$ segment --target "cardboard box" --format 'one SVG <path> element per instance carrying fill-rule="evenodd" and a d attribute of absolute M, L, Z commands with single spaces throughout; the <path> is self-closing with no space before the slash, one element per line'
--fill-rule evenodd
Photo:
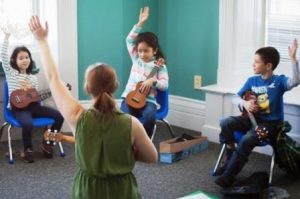
<path fill-rule="evenodd" d="M 160 153 L 176 153 L 184 150 L 185 149 L 192 147 L 194 145 L 201 143 L 205 141 L 207 141 L 207 137 L 203 136 L 194 136 L 194 135 L 192 136 L 196 138 L 195 139 L 182 141 L 178 142 L 175 141 L 179 138 L 175 138 L 164 141 L 160 143 L 160 145 L 159 149 Z"/>
<path fill-rule="evenodd" d="M 175 162 L 186 158 L 192 154 L 194 154 L 198 153 L 207 149 L 208 145 L 208 141 L 206 140 L 203 141 L 181 151 L 175 153 L 171 153 L 161 152 L 159 156 L 160 160 L 160 162 L 165 163 L 173 163 Z"/>

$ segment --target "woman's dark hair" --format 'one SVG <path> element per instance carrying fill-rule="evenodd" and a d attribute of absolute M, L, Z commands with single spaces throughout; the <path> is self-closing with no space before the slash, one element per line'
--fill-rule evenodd
<path fill-rule="evenodd" d="M 96 65 L 92 65 L 86 70 L 85 83 L 85 90 L 91 95 L 95 98 L 94 108 L 104 115 L 107 116 L 111 116 L 113 117 L 116 113 L 115 101 L 113 98 L 112 94 L 117 90 L 118 86 L 118 82 L 116 74 L 114 69 L 108 65 L 106 64 L 94 64 Z"/>
<path fill-rule="evenodd" d="M 263 47 L 259 49 L 254 53 L 257 54 L 258 54 L 264 62 L 265 64 L 270 63 L 272 64 L 272 70 L 275 70 L 280 61 L 280 55 L 276 48 L 272 47 Z"/>
<path fill-rule="evenodd" d="M 17 64 L 17 57 L 20 52 L 27 52 L 29 56 L 30 60 L 30 62 L 29 66 L 26 70 L 27 75 L 28 74 L 32 74 L 31 73 L 33 69 L 34 64 L 35 64 L 33 60 L 30 52 L 27 47 L 23 46 L 18 46 L 20 47 L 16 47 L 12 53 L 11 57 L 10 58 L 10 63 L 11 67 L 19 71 L 20 73 L 20 70 Z"/>
<path fill-rule="evenodd" d="M 147 45 L 151 47 L 155 52 L 156 50 L 156 59 L 162 58 L 165 59 L 165 58 L 160 48 L 158 38 L 154 33 L 150 32 L 145 32 L 138 34 L 135 45 L 134 49 L 136 52 L 139 43 L 143 42 L 147 43 Z"/>

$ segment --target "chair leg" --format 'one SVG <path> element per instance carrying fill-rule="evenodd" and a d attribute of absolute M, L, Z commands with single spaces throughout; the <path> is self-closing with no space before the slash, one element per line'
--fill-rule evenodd
<path fill-rule="evenodd" d="M 271 162 L 270 168 L 269 181 L 269 185 L 272 185 L 272 180 L 274 167 L 275 159 L 275 154 L 273 150 L 273 152 Z"/>
<path fill-rule="evenodd" d="M 175 138 L 176 137 L 172 128 L 168 121 L 164 119 L 160 120 L 163 121 L 167 126 L 172 137 Z"/>
<path fill-rule="evenodd" d="M 156 123 L 154 126 L 153 133 L 151 137 L 151 140 L 152 142 L 156 133 Z"/>
<path fill-rule="evenodd" d="M 11 127 L 13 126 L 9 125 L 8 130 L 8 140 L 9 154 L 9 164 L 13 164 L 14 162 L 12 153 L 11 140 Z"/>
<path fill-rule="evenodd" d="M 4 122 L 2 126 L 1 125 L 0 134 L 0 142 L 2 137 L 4 127 L 8 125 L 8 122 Z"/>
<path fill-rule="evenodd" d="M 217 160 L 216 164 L 212 173 L 212 176 L 216 176 L 216 171 L 219 166 L 225 151 L 226 145 L 227 144 L 223 144 L 221 151 Z"/>
<path fill-rule="evenodd" d="M 65 157 L 65 153 L 61 142 L 57 143 L 59 144 L 60 151 L 60 155 L 61 157 Z"/>

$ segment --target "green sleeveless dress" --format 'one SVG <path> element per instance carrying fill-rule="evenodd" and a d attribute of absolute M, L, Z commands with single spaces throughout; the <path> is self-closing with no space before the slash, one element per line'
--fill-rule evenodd
<path fill-rule="evenodd" d="M 137 183 L 135 177 L 132 172 L 135 162 L 131 141 L 131 116 L 120 111 L 117 111 L 117 116 L 113 119 L 109 121 L 105 120 L 98 112 L 93 109 L 88 109 L 81 114 L 76 129 L 76 133 L 75 156 L 79 169 L 73 181 L 72 198 L 77 199 L 121 199 L 131 198 L 129 199 L 142 198 L 137 187 Z"/>

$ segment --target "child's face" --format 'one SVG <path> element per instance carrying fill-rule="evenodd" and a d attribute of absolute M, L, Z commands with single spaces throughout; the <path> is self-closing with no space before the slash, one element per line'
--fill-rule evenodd
<path fill-rule="evenodd" d="M 145 42 L 140 42 L 137 47 L 138 55 L 140 59 L 144 62 L 147 62 L 145 63 L 152 61 L 152 59 L 155 54 L 155 52 L 152 47 L 151 47 Z"/>
<path fill-rule="evenodd" d="M 264 74 L 268 71 L 267 70 L 268 65 L 264 63 L 264 61 L 262 60 L 260 55 L 259 54 L 255 54 L 253 66 L 254 73 L 257 74 Z"/>
<path fill-rule="evenodd" d="M 26 51 L 22 51 L 20 52 L 19 52 L 16 59 L 16 63 L 18 67 L 21 71 L 26 71 L 27 67 L 28 68 L 30 64 L 30 59 L 29 55 Z"/>

